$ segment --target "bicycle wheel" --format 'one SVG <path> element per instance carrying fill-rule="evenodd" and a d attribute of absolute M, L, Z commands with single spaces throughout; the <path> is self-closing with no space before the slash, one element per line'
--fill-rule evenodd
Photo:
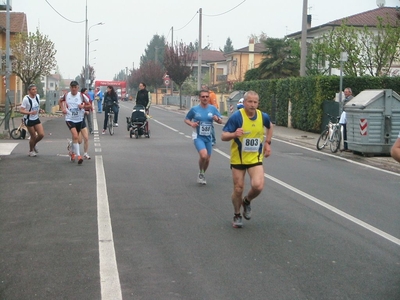
<path fill-rule="evenodd" d="M 10 135 L 13 139 L 21 139 L 21 135 L 22 133 L 20 129 L 18 128 L 13 128 L 15 129 L 11 130 Z"/>
<path fill-rule="evenodd" d="M 330 142 L 330 149 L 332 153 L 336 153 L 338 150 L 340 146 L 341 138 L 341 134 L 339 130 L 337 128 L 332 135 L 332 138 Z"/>
<path fill-rule="evenodd" d="M 321 134 L 317 142 L 316 147 L 318 150 L 322 150 L 327 144 L 328 139 L 329 135 L 329 131 L 327 127 Z"/>
<path fill-rule="evenodd" d="M 113 135 L 114 134 L 113 119 L 113 115 L 111 114 L 109 114 L 108 127 L 110 135 Z"/>

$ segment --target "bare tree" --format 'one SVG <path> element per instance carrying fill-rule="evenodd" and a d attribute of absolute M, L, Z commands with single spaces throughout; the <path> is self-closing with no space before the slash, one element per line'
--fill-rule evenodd
<path fill-rule="evenodd" d="M 129 87 L 131 90 L 135 90 L 138 88 L 139 84 L 142 80 L 142 76 L 141 71 L 140 69 L 133 69 L 128 77 L 128 83 Z"/>
<path fill-rule="evenodd" d="M 192 66 L 194 59 L 194 52 L 184 43 L 180 42 L 170 46 L 165 46 L 164 62 L 164 66 L 169 76 L 175 83 L 179 87 L 180 101 L 180 109 L 182 109 L 182 95 L 181 91 L 182 85 L 185 81 L 192 71 Z"/>
<path fill-rule="evenodd" d="M 146 85 L 153 87 L 155 89 L 160 85 L 163 83 L 163 77 L 165 73 L 163 66 L 159 63 L 155 61 L 148 61 L 141 64 L 140 70 L 142 78 L 141 82 L 142 81 L 146 83 Z"/>
<path fill-rule="evenodd" d="M 36 33 L 28 33 L 30 34 L 22 33 L 18 34 L 11 42 L 10 47 L 15 58 L 12 63 L 13 74 L 14 73 L 20 78 L 24 85 L 25 94 L 27 91 L 28 84 L 34 83 L 36 79 L 40 78 L 40 76 L 48 76 L 56 66 L 56 61 L 55 56 L 57 51 L 54 48 L 54 43 L 49 40 L 47 36 L 41 34 L 37 28 Z"/>
<path fill-rule="evenodd" d="M 95 79 L 96 78 L 95 73 L 94 67 L 89 65 L 89 78 L 90 82 L 89 83 L 89 87 L 91 87 Z M 85 77 L 85 67 L 82 67 L 82 69 L 80 75 L 80 82 L 79 82 L 81 87 L 85 87 L 86 78 Z"/>

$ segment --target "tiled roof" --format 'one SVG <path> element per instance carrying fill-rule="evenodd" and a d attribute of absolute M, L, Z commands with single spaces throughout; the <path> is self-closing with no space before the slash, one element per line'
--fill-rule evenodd
<path fill-rule="evenodd" d="M 390 25 L 395 25 L 396 21 L 400 21 L 400 12 L 397 8 L 391 7 L 382 7 L 360 13 L 350 16 L 339 19 L 308 29 L 308 33 L 325 27 L 333 27 L 340 26 L 344 21 L 348 26 L 361 27 L 365 26 L 372 27 L 376 27 L 378 21 L 377 17 L 382 17 L 384 21 L 389 20 Z M 301 30 L 292 34 L 289 34 L 288 37 L 296 37 L 301 34 Z"/>
<path fill-rule="evenodd" d="M 51 74 L 47 77 L 52 78 L 56 80 L 59 81 L 61 78 L 60 74 L 56 73 L 55 74 Z"/>
<path fill-rule="evenodd" d="M 400 11 L 395 8 L 389 7 L 381 7 L 361 13 L 340 19 L 328 23 L 325 25 L 341 25 L 345 21 L 347 25 L 356 26 L 366 26 L 375 27 L 378 22 L 378 17 L 382 17 L 384 21 L 389 20 L 390 25 L 396 25 L 396 21 L 399 22 L 399 15 Z"/>
<path fill-rule="evenodd" d="M 21 12 L 10 12 L 10 33 L 18 33 L 23 32 L 27 33 L 28 32 L 27 25 L 27 18 L 25 13 Z M 0 28 L 3 30 L 7 29 L 6 28 L 6 12 L 2 11 L 1 13 L 0 11 Z"/>
<path fill-rule="evenodd" d="M 203 63 L 213 62 L 225 60 L 224 53 L 220 51 L 214 50 L 203 49 L 201 52 L 202 60 Z M 195 57 L 197 58 L 197 50 L 195 53 Z"/>
<path fill-rule="evenodd" d="M 254 46 L 254 53 L 260 53 L 265 51 L 266 49 L 265 44 L 263 43 L 255 43 Z M 249 46 L 244 47 L 239 49 L 237 49 L 230 53 L 228 54 L 234 53 L 238 53 L 236 52 L 242 53 L 246 53 L 250 52 L 249 50 Z"/>

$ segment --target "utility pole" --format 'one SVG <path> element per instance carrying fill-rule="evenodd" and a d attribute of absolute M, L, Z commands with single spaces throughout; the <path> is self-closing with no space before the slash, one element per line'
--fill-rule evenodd
<path fill-rule="evenodd" d="M 11 66 L 10 59 L 10 0 L 7 0 L 6 5 L 7 5 L 6 10 L 6 72 L 5 76 L 6 82 L 6 90 L 5 109 L 5 113 L 7 114 L 12 108 L 9 103 L 10 85 Z M 9 130 L 9 119 L 10 119 L 9 115 L 7 115 L 7 119 L 5 121 L 5 130 Z"/>
<path fill-rule="evenodd" d="M 171 47 L 174 47 L 174 43 L 173 45 L 174 41 L 173 36 L 174 31 L 173 30 L 173 25 L 171 28 L 172 35 L 171 33 Z M 171 96 L 173 96 L 173 80 L 170 80 L 171 90 Z"/>
<path fill-rule="evenodd" d="M 85 70 L 84 75 L 85 79 L 84 86 L 85 88 L 89 88 L 89 81 L 88 79 L 89 75 L 88 64 L 89 64 L 88 59 L 88 27 L 87 8 L 87 0 L 86 0 L 85 21 Z"/>
<path fill-rule="evenodd" d="M 306 71 L 306 66 L 307 46 L 307 14 L 308 0 L 303 0 L 303 4 L 302 25 L 301 46 L 301 50 L 300 71 L 300 76 L 305 76 L 306 74 L 305 69 Z"/>
<path fill-rule="evenodd" d="M 199 34 L 198 53 L 198 75 L 197 84 L 197 88 L 200 92 L 201 88 L 201 78 L 202 54 L 202 8 L 200 8 L 199 11 Z"/>

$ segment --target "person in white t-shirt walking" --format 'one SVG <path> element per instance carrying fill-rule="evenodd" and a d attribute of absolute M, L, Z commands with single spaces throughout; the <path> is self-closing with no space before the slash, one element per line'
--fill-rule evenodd
<path fill-rule="evenodd" d="M 40 108 L 40 100 L 37 94 L 37 88 L 35 84 L 28 85 L 28 94 L 23 99 L 19 112 L 24 115 L 24 121 L 30 135 L 29 146 L 30 150 L 28 155 L 31 157 L 36 157 L 38 152 L 37 143 L 44 138 L 44 131 L 43 127 L 39 118 Z"/>

